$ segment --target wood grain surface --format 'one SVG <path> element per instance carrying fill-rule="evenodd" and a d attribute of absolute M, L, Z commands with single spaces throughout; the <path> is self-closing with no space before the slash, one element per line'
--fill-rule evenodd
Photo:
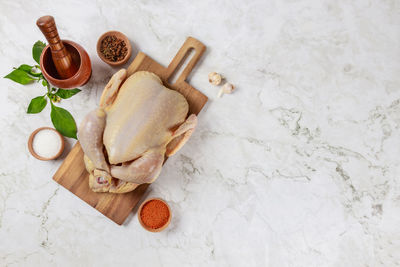
<path fill-rule="evenodd" d="M 83 157 L 83 152 L 78 141 L 65 159 L 52 179 L 67 189 L 119 225 L 123 224 L 125 220 L 144 194 L 150 184 L 144 184 L 138 187 L 134 191 L 123 194 L 101 193 L 95 193 L 89 188 L 88 181 L 89 175 L 85 168 Z M 164 67 L 140 51 L 128 69 L 128 75 L 131 75 L 137 71 L 149 71 L 158 75 L 162 80 L 165 86 L 180 92 L 185 96 L 189 104 L 189 114 L 198 114 L 208 100 L 206 96 L 185 81 L 204 52 L 206 48 L 202 43 L 189 36 L 167 68 Z M 169 84 L 168 80 L 179 68 L 191 49 L 194 49 L 195 53 L 174 84 Z"/>

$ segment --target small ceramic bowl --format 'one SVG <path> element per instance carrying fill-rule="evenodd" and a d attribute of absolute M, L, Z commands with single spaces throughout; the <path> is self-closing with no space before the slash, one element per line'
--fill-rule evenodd
<path fill-rule="evenodd" d="M 132 52 L 132 47 L 129 40 L 123 33 L 116 31 L 108 31 L 101 35 L 97 42 L 97 53 L 101 60 L 108 64 L 112 66 L 118 66 L 124 64 L 128 61 L 131 56 Z M 122 60 L 118 61 L 111 61 L 105 58 L 103 54 L 100 52 L 101 44 L 102 40 L 106 37 L 108 36 L 112 36 L 112 35 L 116 36 L 118 39 L 122 39 L 125 42 L 127 50 L 127 54 L 126 55 Z"/>
<path fill-rule="evenodd" d="M 65 146 L 65 142 L 63 137 L 58 131 L 53 128 L 47 127 L 41 127 L 32 132 L 28 140 L 28 148 L 30 153 L 36 158 L 44 161 L 53 160 L 57 158 L 61 155 L 63 151 Z M 51 130 L 57 133 L 61 140 L 61 147 L 59 152 L 54 156 L 50 158 L 47 158 L 40 156 L 34 151 L 33 146 L 33 140 L 36 134 L 42 130 Z"/>
<path fill-rule="evenodd" d="M 138 210 L 137 216 L 140 223 L 142 227 L 148 231 L 153 232 L 160 232 L 167 228 L 170 223 L 172 215 L 171 216 L 171 211 L 169 205 L 163 199 L 157 198 L 152 198 L 145 200 L 141 205 Z M 168 209 L 169 213 L 169 217 L 167 222 L 162 226 L 158 228 L 154 229 L 149 227 L 142 221 L 141 216 L 142 209 L 144 206 L 144 205 L 153 200 L 157 200 L 160 201 L 166 205 Z"/>

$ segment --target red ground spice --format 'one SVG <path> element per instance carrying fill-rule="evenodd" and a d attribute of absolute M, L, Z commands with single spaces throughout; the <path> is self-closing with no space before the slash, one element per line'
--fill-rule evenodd
<path fill-rule="evenodd" d="M 166 204 L 159 200 L 151 200 L 145 204 L 142 208 L 140 215 L 140 217 L 143 223 L 148 227 L 152 229 L 157 229 L 163 226 L 167 223 L 170 216 L 169 210 Z"/>

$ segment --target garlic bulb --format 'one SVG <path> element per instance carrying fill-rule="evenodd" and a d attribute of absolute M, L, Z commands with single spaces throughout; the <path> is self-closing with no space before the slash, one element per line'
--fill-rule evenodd
<path fill-rule="evenodd" d="M 221 82 L 223 78 L 221 75 L 215 72 L 212 72 L 208 74 L 208 78 L 210 83 L 214 85 L 219 85 Z"/>
<path fill-rule="evenodd" d="M 228 94 L 232 93 L 235 89 L 235 86 L 233 84 L 229 83 L 225 83 L 220 90 L 218 94 L 218 97 L 220 97 L 224 94 Z"/>

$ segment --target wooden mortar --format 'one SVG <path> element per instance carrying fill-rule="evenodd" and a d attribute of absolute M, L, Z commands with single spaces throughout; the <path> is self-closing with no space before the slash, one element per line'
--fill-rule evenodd
<path fill-rule="evenodd" d="M 54 86 L 65 89 L 69 89 L 81 86 L 87 83 L 91 75 L 91 64 L 90 59 L 86 51 L 81 46 L 74 42 L 66 40 L 60 40 L 54 19 L 52 16 L 43 16 L 37 20 L 37 25 L 46 38 L 49 44 L 43 50 L 40 59 L 40 67 L 45 78 Z"/>

